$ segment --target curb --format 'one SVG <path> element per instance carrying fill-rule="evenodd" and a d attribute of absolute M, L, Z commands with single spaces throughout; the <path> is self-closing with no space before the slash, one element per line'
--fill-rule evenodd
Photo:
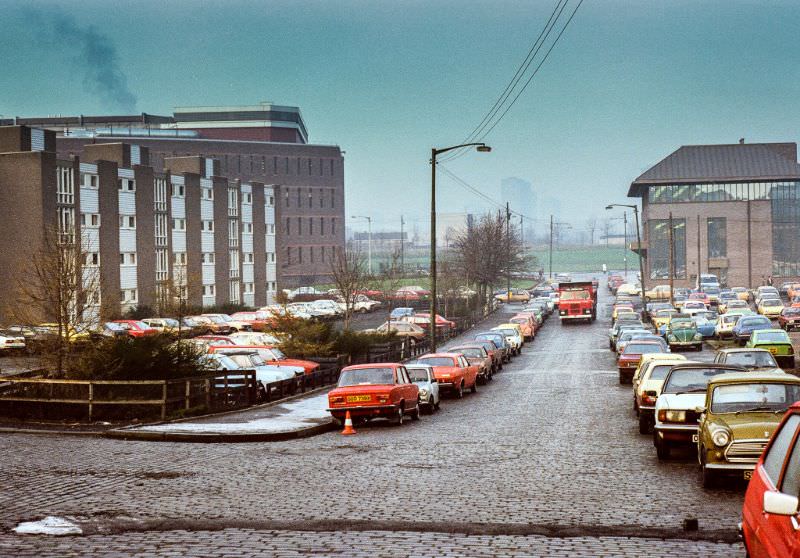
<path fill-rule="evenodd" d="M 163 442 L 198 443 L 242 443 L 287 441 L 315 436 L 337 429 L 336 425 L 331 421 L 299 430 L 284 432 L 258 433 L 215 433 L 211 434 L 193 433 L 183 433 L 153 432 L 126 430 L 111 430 L 99 434 L 106 438 L 123 440 Z"/>
<path fill-rule="evenodd" d="M 73 436 L 78 437 L 100 437 L 107 431 L 83 431 L 61 430 L 34 429 L 2 427 L 0 429 L 0 433 L 5 434 L 18 434 L 41 435 Z"/>

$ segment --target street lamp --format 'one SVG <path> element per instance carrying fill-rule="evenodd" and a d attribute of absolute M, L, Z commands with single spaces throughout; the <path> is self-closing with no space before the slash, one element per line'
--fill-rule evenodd
<path fill-rule="evenodd" d="M 372 268 L 371 245 L 371 217 L 367 216 L 351 216 L 352 219 L 366 219 L 368 223 L 368 271 L 371 276 L 372 273 Z"/>
<path fill-rule="evenodd" d="M 478 152 L 491 152 L 491 147 L 481 142 L 463 144 L 439 149 L 435 148 L 431 149 L 431 223 L 431 237 L 430 241 L 431 245 L 430 262 L 431 288 L 430 315 L 430 352 L 435 352 L 436 348 L 436 324 L 437 298 L 436 245 L 436 159 L 438 155 L 460 148 L 475 146 Z"/>
<path fill-rule="evenodd" d="M 638 206 L 634 204 L 610 204 L 606 206 L 606 210 L 610 210 L 616 207 L 621 207 L 633 209 L 635 220 L 637 239 L 637 244 L 638 250 L 637 250 L 640 272 L 640 281 L 642 304 L 646 305 L 645 286 L 645 276 L 643 267 L 642 250 L 638 212 Z"/>

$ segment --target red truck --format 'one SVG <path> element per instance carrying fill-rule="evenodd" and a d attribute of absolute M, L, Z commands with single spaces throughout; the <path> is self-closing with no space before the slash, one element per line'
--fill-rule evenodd
<path fill-rule="evenodd" d="M 559 297 L 559 314 L 562 324 L 567 320 L 585 320 L 590 323 L 596 319 L 597 299 L 597 288 L 593 281 L 585 281 L 581 282 L 574 282 L 560 283 L 558 287 Z"/>

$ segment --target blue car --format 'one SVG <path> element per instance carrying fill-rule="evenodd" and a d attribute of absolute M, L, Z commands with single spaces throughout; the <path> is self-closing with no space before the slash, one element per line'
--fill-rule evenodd
<path fill-rule="evenodd" d="M 763 329 L 769 329 L 773 327 L 768 317 L 758 315 L 750 316 L 744 314 L 738 321 L 733 330 L 733 337 L 739 345 L 744 346 L 749 339 L 753 331 Z"/>
<path fill-rule="evenodd" d="M 717 322 L 717 319 L 711 319 L 708 317 L 700 315 L 704 313 L 697 313 L 694 317 L 698 332 L 705 338 L 713 338 L 715 334 Z"/>
<path fill-rule="evenodd" d="M 413 316 L 415 312 L 413 308 L 407 307 L 399 307 L 391 310 L 390 317 L 393 319 L 398 319 L 404 316 Z"/>

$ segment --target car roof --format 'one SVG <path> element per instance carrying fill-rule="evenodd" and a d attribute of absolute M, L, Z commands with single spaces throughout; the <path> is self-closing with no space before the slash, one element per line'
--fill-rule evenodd
<path fill-rule="evenodd" d="M 418 368 L 433 369 L 433 366 L 431 365 L 426 364 L 422 363 L 409 363 L 405 365 L 408 368 Z"/>
<path fill-rule="evenodd" d="M 800 384 L 800 377 L 789 374 L 780 369 L 772 369 L 767 371 L 762 370 L 745 372 L 736 372 L 721 374 L 712 378 L 709 384 L 730 383 L 746 383 L 762 381 L 771 381 L 778 380 L 783 382 Z"/>
<path fill-rule="evenodd" d="M 464 355 L 460 353 L 452 352 L 444 352 L 440 353 L 432 353 L 424 354 L 418 358 L 439 357 L 446 357 L 457 358 Z"/>
<path fill-rule="evenodd" d="M 673 361 L 681 363 L 689 362 L 688 361 L 685 356 L 672 353 L 650 353 L 642 356 L 642 362 L 655 361 Z"/>
<path fill-rule="evenodd" d="M 752 333 L 757 336 L 766 333 L 783 333 L 787 335 L 788 338 L 788 333 L 782 329 L 774 328 L 770 328 L 768 329 L 762 329 L 756 330 Z"/>
<path fill-rule="evenodd" d="M 388 363 L 381 362 L 377 363 L 371 363 L 354 365 L 348 366 L 342 369 L 342 372 L 351 370 L 355 370 L 377 368 L 395 368 L 400 367 L 405 365 L 401 363 Z"/>
<path fill-rule="evenodd" d="M 734 348 L 727 348 L 719 349 L 717 353 L 723 353 L 728 354 L 742 352 L 750 352 L 757 351 L 771 354 L 767 349 L 753 348 L 739 347 Z"/>

